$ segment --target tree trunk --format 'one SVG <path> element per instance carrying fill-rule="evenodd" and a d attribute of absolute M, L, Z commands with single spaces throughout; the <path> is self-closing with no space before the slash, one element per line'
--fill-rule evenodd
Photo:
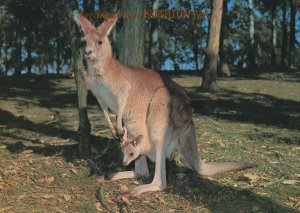
<path fill-rule="evenodd" d="M 210 91 L 218 91 L 219 89 L 216 82 L 217 72 L 217 64 L 219 47 L 220 37 L 220 30 L 221 26 L 222 14 L 223 0 L 213 0 L 211 18 L 210 16 L 209 34 L 208 43 L 205 57 L 205 61 L 204 74 L 202 82 L 202 89 Z"/>
<path fill-rule="evenodd" d="M 18 76 L 17 77 L 21 75 L 22 65 L 22 50 L 21 35 L 21 31 L 20 33 L 21 28 L 19 27 L 15 30 L 17 30 L 16 34 L 17 36 L 16 35 L 16 40 L 17 44 L 16 45 L 16 56 L 15 61 L 16 59 L 15 67 L 15 71 L 14 76 Z M 16 22 L 18 22 L 18 27 L 19 25 L 20 27 L 19 21 Z"/>
<path fill-rule="evenodd" d="M 32 59 L 31 52 L 32 54 L 31 44 L 28 45 L 27 54 L 28 52 L 27 61 L 27 73 L 30 74 L 32 73 Z"/>
<path fill-rule="evenodd" d="M 63 38 L 60 38 L 60 34 L 59 29 L 57 29 L 56 34 L 56 65 L 57 65 L 56 69 L 56 73 L 59 74 L 61 71 L 61 39 Z"/>
<path fill-rule="evenodd" d="M 95 2 L 95 0 L 84 0 L 83 3 L 83 8 L 85 13 L 89 13 L 94 12 Z"/>
<path fill-rule="evenodd" d="M 272 67 L 276 67 L 276 54 L 277 38 L 276 23 L 277 9 L 277 5 L 275 1 L 273 1 L 272 8 L 272 12 L 271 10 L 272 16 L 272 37 L 271 42 L 272 40 L 271 51 L 271 65 Z"/>
<path fill-rule="evenodd" d="M 158 20 L 156 19 L 152 19 L 150 25 L 150 37 L 149 42 L 148 59 L 148 63 L 150 68 L 155 70 L 159 69 L 160 66 L 159 61 L 158 50 L 159 46 L 158 39 Z M 159 0 L 155 0 L 153 3 L 152 8 L 152 10 L 157 10 L 159 5 Z"/>
<path fill-rule="evenodd" d="M 4 48 L 5 56 L 4 60 L 5 70 L 5 76 L 9 75 L 8 74 L 8 70 L 9 66 L 8 63 L 9 65 L 8 60 L 8 49 L 9 47 L 7 39 L 8 38 L 8 34 L 9 33 L 5 32 L 5 42 L 4 40 L 5 48 L 4 46 L 5 50 Z"/>
<path fill-rule="evenodd" d="M 122 44 L 120 41 L 121 46 L 120 51 L 120 58 L 119 56 L 121 62 L 126 64 L 138 67 L 144 67 L 144 54 L 145 32 L 145 20 L 144 16 L 140 16 L 137 18 L 129 18 L 123 19 L 122 38 Z M 145 0 L 134 0 L 129 4 L 127 0 L 122 0 L 122 10 L 131 13 L 139 13 L 145 9 Z"/>
<path fill-rule="evenodd" d="M 198 39 L 197 30 L 197 21 L 198 20 L 194 19 L 192 30 L 192 34 L 193 50 L 194 56 L 195 70 L 198 71 L 199 71 L 199 62 L 198 64 L 199 56 L 199 51 L 198 42 L 197 37 Z"/>
<path fill-rule="evenodd" d="M 294 61 L 295 47 L 295 36 L 296 28 L 295 30 L 296 24 L 295 26 L 296 12 L 297 14 L 295 0 L 289 0 L 291 9 L 290 29 L 289 38 L 289 51 L 288 64 L 289 66 L 293 65 Z"/>
<path fill-rule="evenodd" d="M 255 67 L 255 46 L 254 33 L 255 29 L 254 22 L 253 3 L 253 0 L 248 0 L 249 10 L 249 32 L 250 44 L 248 56 L 248 67 Z"/>
<path fill-rule="evenodd" d="M 84 84 L 81 74 L 82 71 L 85 71 L 83 65 L 83 57 L 79 47 L 79 40 L 81 36 L 79 32 L 78 33 L 79 28 L 73 20 L 72 6 L 66 3 L 67 14 L 69 21 L 69 26 L 68 26 L 70 34 L 70 38 L 72 55 L 72 62 L 71 67 L 72 65 L 74 71 L 78 97 L 79 119 L 79 129 L 78 127 L 79 135 L 79 145 L 78 149 L 80 158 L 86 159 L 90 158 L 91 152 L 91 143 L 90 134 L 91 128 L 87 112 L 87 90 Z"/>
<path fill-rule="evenodd" d="M 283 0 L 282 3 L 283 3 L 282 6 L 282 39 L 281 56 L 281 66 L 287 66 L 287 53 L 288 39 L 287 26 L 286 15 L 287 11 L 286 0 Z"/>
<path fill-rule="evenodd" d="M 228 21 L 228 0 L 224 0 L 223 5 L 222 22 L 221 27 L 220 44 L 219 62 L 218 72 L 221 73 L 222 73 L 222 67 L 225 66 L 226 61 L 225 56 L 225 38 L 227 37 Z M 230 67 L 227 64 L 228 68 Z"/>

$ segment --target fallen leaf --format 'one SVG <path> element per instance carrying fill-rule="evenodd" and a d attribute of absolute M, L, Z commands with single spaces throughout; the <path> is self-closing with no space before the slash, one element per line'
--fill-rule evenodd
<path fill-rule="evenodd" d="M 53 183 L 55 180 L 55 178 L 53 176 L 49 178 L 46 178 L 46 183 L 49 184 Z"/>
<path fill-rule="evenodd" d="M 18 196 L 15 198 L 18 200 L 23 200 L 26 196 L 26 194 L 23 194 Z"/>
<path fill-rule="evenodd" d="M 226 144 L 222 142 L 219 142 L 219 143 L 222 148 L 226 147 Z"/>
<path fill-rule="evenodd" d="M 119 183 L 119 187 L 122 192 L 127 192 L 128 191 L 128 187 L 126 185 L 120 184 Z"/>
<path fill-rule="evenodd" d="M 68 175 L 64 173 L 63 175 L 62 173 L 62 178 L 67 178 L 68 176 Z"/>
<path fill-rule="evenodd" d="M 283 184 L 289 185 L 293 185 L 297 184 L 298 181 L 294 180 L 287 180 L 283 181 Z"/>
<path fill-rule="evenodd" d="M 259 195 L 264 196 L 269 196 L 269 194 L 264 192 L 255 192 Z"/>
<path fill-rule="evenodd" d="M 244 177 L 248 178 L 250 181 L 250 183 L 254 183 L 257 182 L 258 178 L 259 180 L 259 176 L 253 174 L 247 173 L 248 174 L 244 174 Z"/>
<path fill-rule="evenodd" d="M 61 196 L 66 200 L 64 201 L 70 201 L 72 199 L 70 195 L 66 194 L 62 194 Z"/>
<path fill-rule="evenodd" d="M 59 203 L 64 203 L 65 202 L 64 199 L 58 198 L 57 199 Z"/>
<path fill-rule="evenodd" d="M 70 169 L 71 172 L 75 174 L 79 173 L 76 171 L 78 170 L 73 169 Z"/>
<path fill-rule="evenodd" d="M 49 194 L 44 194 L 42 197 L 42 198 L 47 199 L 54 197 L 53 196 Z"/>
<path fill-rule="evenodd" d="M 292 207 L 293 207 L 294 203 L 292 202 L 285 202 L 285 205 Z"/>
<path fill-rule="evenodd" d="M 122 196 L 121 198 L 123 202 L 129 203 L 129 200 L 127 196 Z"/>
<path fill-rule="evenodd" d="M 100 202 L 96 202 L 94 205 L 96 209 L 96 210 L 101 211 L 102 211 Z"/>
<path fill-rule="evenodd" d="M 166 202 L 162 197 L 158 197 L 159 202 L 165 204 L 166 204 Z"/>
<path fill-rule="evenodd" d="M 33 150 L 25 150 L 20 154 L 26 154 L 24 155 L 28 154 L 32 154 L 33 152 Z"/>
<path fill-rule="evenodd" d="M 296 176 L 294 177 L 300 178 L 300 174 L 295 174 L 292 176 Z"/>

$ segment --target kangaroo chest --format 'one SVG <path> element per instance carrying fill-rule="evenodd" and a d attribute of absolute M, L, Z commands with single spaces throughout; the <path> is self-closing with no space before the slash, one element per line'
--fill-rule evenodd
<path fill-rule="evenodd" d="M 94 69 L 90 66 L 88 66 L 89 71 L 88 78 L 88 85 L 90 90 L 100 103 L 100 105 L 104 105 L 108 107 L 113 113 L 117 113 L 118 109 L 117 101 L 117 97 L 116 90 L 110 82 L 106 75 L 102 75 L 99 73 L 94 71 Z"/>

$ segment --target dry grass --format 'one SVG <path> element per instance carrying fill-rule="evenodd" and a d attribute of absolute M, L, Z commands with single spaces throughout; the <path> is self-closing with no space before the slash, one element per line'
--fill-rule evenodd
<path fill-rule="evenodd" d="M 40 77 L 19 80 L 10 79 L 0 85 L 0 212 L 106 212 L 110 210 L 116 212 L 255 212 L 296 212 L 300 210 L 300 166 L 300 141 L 300 107 L 300 82 L 282 79 L 283 73 L 280 80 L 272 75 L 264 76 L 264 79 L 241 79 L 221 80 L 217 83 L 224 90 L 217 94 L 198 92 L 197 87 L 201 81 L 200 77 L 176 76 L 172 78 L 187 88 L 192 99 L 199 151 L 207 161 L 255 161 L 260 165 L 256 168 L 235 173 L 221 174 L 211 178 L 202 178 L 182 165 L 178 158 L 168 162 L 168 189 L 162 192 L 149 193 L 127 200 L 120 196 L 123 191 L 152 180 L 125 180 L 105 183 L 98 187 L 94 182 L 96 173 L 103 174 L 107 172 L 125 170 L 120 164 L 121 158 L 117 145 L 110 137 L 104 118 L 94 99 L 90 96 L 89 115 L 92 124 L 93 146 L 93 163 L 76 159 L 76 133 L 78 125 L 76 105 L 76 93 L 73 79 L 48 79 Z"/>

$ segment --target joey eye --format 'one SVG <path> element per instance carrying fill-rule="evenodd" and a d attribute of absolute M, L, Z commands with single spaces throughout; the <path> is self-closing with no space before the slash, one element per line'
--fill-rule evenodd
<path fill-rule="evenodd" d="M 99 40 L 97 42 L 98 45 L 102 45 L 103 42 Z"/>
<path fill-rule="evenodd" d="M 130 157 L 131 157 L 135 154 L 132 153 L 130 153 Z"/>

